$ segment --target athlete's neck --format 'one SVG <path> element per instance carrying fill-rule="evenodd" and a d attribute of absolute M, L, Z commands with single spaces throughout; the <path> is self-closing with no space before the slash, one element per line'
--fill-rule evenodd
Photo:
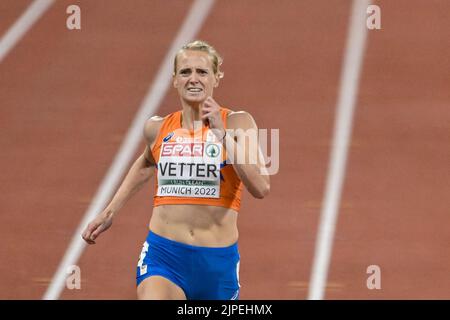
<path fill-rule="evenodd" d="M 194 130 L 194 124 L 198 127 L 201 122 L 203 123 L 201 117 L 201 110 L 203 106 L 203 102 L 193 104 L 189 104 L 183 101 L 182 104 L 183 109 L 182 110 L 182 127 L 189 130 Z"/>

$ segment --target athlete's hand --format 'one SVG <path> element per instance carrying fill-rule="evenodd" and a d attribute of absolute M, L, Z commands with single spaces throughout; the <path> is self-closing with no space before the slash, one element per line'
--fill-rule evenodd
<path fill-rule="evenodd" d="M 212 97 L 208 97 L 204 102 L 201 112 L 202 121 L 209 123 L 209 127 L 217 137 L 219 140 L 223 137 L 225 133 L 224 125 L 222 119 L 219 105 Z"/>
<path fill-rule="evenodd" d="M 110 228 L 112 224 L 112 216 L 105 211 L 103 211 L 103 212 L 90 222 L 82 234 L 82 238 L 89 244 L 93 244 L 97 243 L 95 241 L 98 236 L 103 232 Z"/>

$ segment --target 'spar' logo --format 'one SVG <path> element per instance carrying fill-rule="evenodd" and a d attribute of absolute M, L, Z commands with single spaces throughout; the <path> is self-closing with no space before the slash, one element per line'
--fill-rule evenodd
<path fill-rule="evenodd" d="M 161 156 L 168 157 L 166 156 L 187 157 L 203 157 L 203 143 L 163 143 L 162 149 Z"/>

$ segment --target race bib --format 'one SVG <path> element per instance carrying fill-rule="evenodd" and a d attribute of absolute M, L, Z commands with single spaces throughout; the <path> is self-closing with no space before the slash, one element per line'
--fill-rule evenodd
<path fill-rule="evenodd" d="M 163 142 L 161 148 L 158 166 L 158 185 L 157 196 L 164 196 L 189 197 L 198 198 L 220 198 L 220 166 L 222 158 L 222 146 L 220 143 L 208 142 Z"/>

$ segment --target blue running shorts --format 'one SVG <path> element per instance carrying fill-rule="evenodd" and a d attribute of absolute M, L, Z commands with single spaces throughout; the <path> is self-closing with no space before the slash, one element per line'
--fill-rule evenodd
<path fill-rule="evenodd" d="M 227 247 L 207 247 L 195 246 L 177 242 L 160 236 L 150 231 L 144 243 L 137 268 L 137 286 L 146 278 L 157 275 L 165 278 L 173 282 L 183 290 L 188 300 L 239 300 L 239 267 L 240 257 L 237 243 Z"/>

